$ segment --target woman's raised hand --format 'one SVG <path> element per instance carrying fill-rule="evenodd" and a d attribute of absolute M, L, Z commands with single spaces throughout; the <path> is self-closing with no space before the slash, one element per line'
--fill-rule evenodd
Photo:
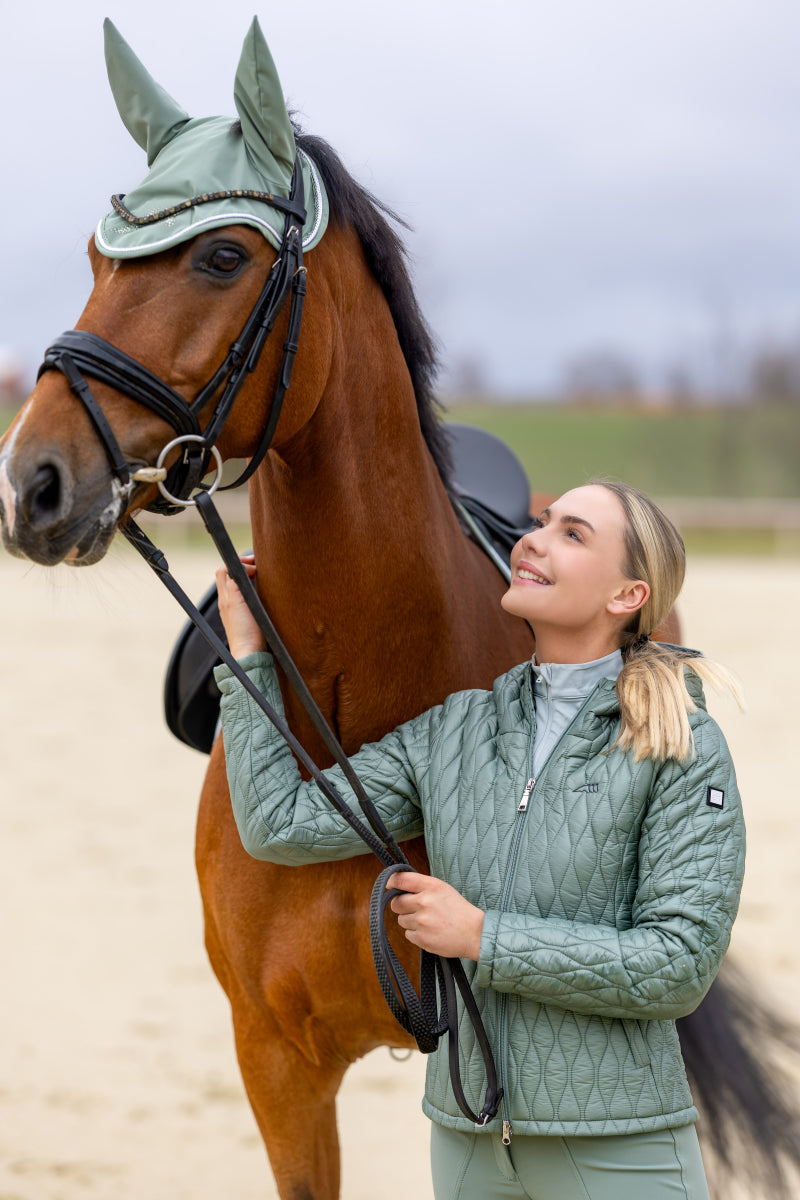
<path fill-rule="evenodd" d="M 237 585 L 223 566 L 216 571 L 216 581 L 219 600 L 219 611 L 228 641 L 229 647 L 234 658 L 239 659 L 253 652 L 265 650 L 266 646 L 264 639 Z M 255 557 L 251 554 L 242 556 L 241 560 L 249 577 L 253 579 L 256 574 Z"/>

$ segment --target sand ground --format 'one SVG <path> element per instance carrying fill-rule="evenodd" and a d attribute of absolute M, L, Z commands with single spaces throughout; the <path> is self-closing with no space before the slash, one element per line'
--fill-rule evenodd
<path fill-rule="evenodd" d="M 115 547 L 107 561 L 89 571 L 44 571 L 0 555 L 3 685 L 0 691 L 0 957 L 3 966 L 0 1046 L 0 1200 L 270 1200 L 276 1193 L 236 1069 L 227 1004 L 205 960 L 193 856 L 195 810 L 205 759 L 176 742 L 162 724 L 160 691 L 166 660 L 182 620 L 175 604 L 126 547 Z M 750 841 L 748 876 L 734 939 L 736 956 L 785 1010 L 797 1009 L 800 969 L 797 929 L 800 874 L 796 754 L 796 618 L 800 608 L 800 560 L 692 561 L 682 606 L 685 640 L 733 666 L 744 683 L 750 711 L 743 717 L 728 699 L 711 704 L 731 741 L 745 799 Z M 428 1200 L 427 1123 L 419 1108 L 424 1064 L 419 1055 L 401 1064 L 380 1050 L 351 1069 L 340 1100 L 345 1198 L 375 1200 L 403 1193 Z M 213 577 L 211 556 L 182 549 L 169 554 L 173 567 L 191 594 L 200 595 Z"/>

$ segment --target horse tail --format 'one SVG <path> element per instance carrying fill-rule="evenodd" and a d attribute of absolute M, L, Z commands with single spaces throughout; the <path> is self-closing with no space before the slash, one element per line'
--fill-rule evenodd
<path fill-rule="evenodd" d="M 770 1200 L 791 1200 L 798 1195 L 797 1180 L 800 1175 L 800 1105 L 787 1063 L 800 1054 L 800 1028 L 757 998 L 747 976 L 727 962 L 698 1009 L 677 1023 L 687 1073 L 700 1116 L 698 1131 L 705 1154 L 712 1197 L 728 1196 L 733 1180 L 750 1197 L 770 1196 Z"/>

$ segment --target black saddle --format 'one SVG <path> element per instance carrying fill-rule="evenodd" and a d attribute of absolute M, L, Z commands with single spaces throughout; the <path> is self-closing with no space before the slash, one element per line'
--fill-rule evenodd
<path fill-rule="evenodd" d="M 452 423 L 446 427 L 450 433 L 457 500 L 506 566 L 511 548 L 532 523 L 529 513 L 531 488 L 522 465 L 507 445 L 494 435 L 475 427 Z M 190 620 L 184 626 L 173 649 L 166 671 L 163 698 L 165 719 L 169 729 L 183 743 L 204 753 L 210 753 L 218 720 L 220 696 L 212 671 L 220 661 Z M 226 640 L 218 610 L 216 586 L 212 585 L 198 603 L 198 608 L 222 640 Z"/>

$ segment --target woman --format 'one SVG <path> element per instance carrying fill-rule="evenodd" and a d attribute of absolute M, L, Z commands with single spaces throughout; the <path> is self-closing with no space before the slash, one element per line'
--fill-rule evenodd
<path fill-rule="evenodd" d="M 728 674 L 690 650 L 654 645 L 647 636 L 666 618 L 682 585 L 686 553 L 677 531 L 651 501 L 624 484 L 594 483 L 568 492 L 549 508 L 512 551 L 512 581 L 501 605 L 534 627 L 536 657 L 496 680 L 491 691 L 460 692 L 354 755 L 354 766 L 390 831 L 399 841 L 424 833 L 432 876 L 404 873 L 388 881 L 405 892 L 391 902 L 407 939 L 421 949 L 466 960 L 505 1093 L 499 1121 L 476 1132 L 457 1107 L 449 1084 L 445 1046 L 429 1060 L 424 1109 L 432 1121 L 432 1162 L 436 1200 L 527 1196 L 539 1200 L 707 1200 L 708 1193 L 694 1127 L 697 1116 L 687 1084 L 674 1021 L 698 1006 L 721 964 L 737 908 L 744 863 L 744 828 L 734 771 L 724 737 L 705 709 L 700 678 L 734 687 Z M 217 670 L 228 775 L 237 825 L 246 849 L 257 858 L 289 864 L 361 854 L 361 841 L 300 776 L 292 755 L 226 668 Z M 222 569 L 217 575 L 220 608 L 232 651 L 275 707 L 281 706 L 277 677 L 241 594 Z M 466 1032 L 461 1045 L 467 1091 L 480 1095 L 483 1059 Z M 347 784 L 335 769 L 331 776 L 347 796 Z"/>

